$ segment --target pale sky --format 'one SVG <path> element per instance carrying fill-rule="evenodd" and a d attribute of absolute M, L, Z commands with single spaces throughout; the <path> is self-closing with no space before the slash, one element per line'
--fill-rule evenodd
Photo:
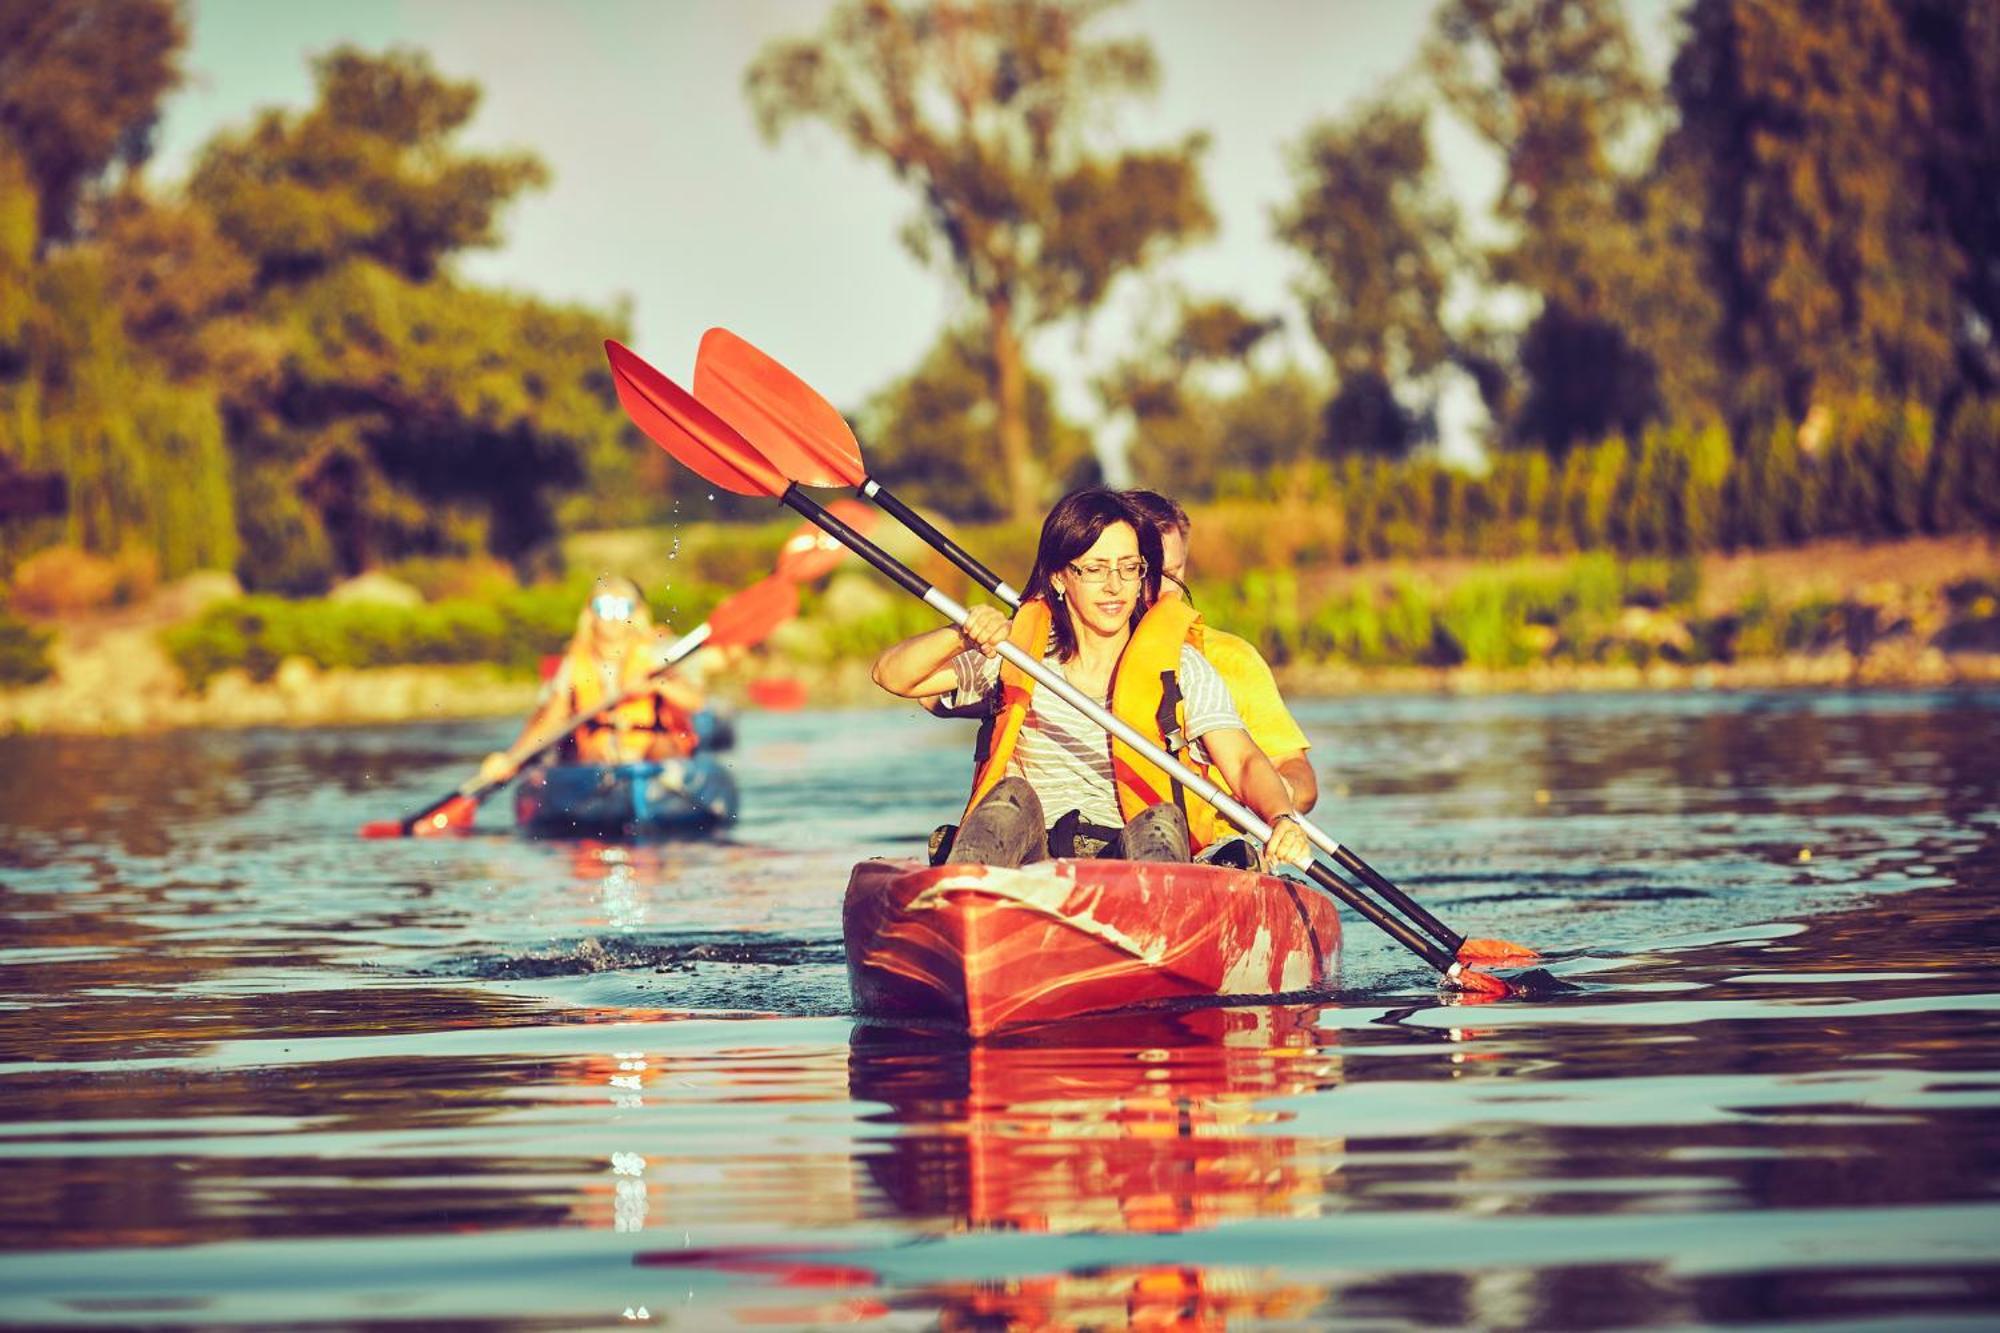
<path fill-rule="evenodd" d="M 476 79 L 485 96 L 464 138 L 472 145 L 531 149 L 552 169 L 551 186 L 526 195 L 502 216 L 503 247 L 466 256 L 460 270 L 472 280 L 602 307 L 630 300 L 635 350 L 685 383 L 703 330 L 722 323 L 765 347 L 845 410 L 912 368 L 961 300 L 949 275 L 919 267 L 897 238 L 916 205 L 880 164 L 858 159 L 817 124 L 796 128 L 774 147 L 758 136 L 742 88 L 743 72 L 768 40 L 818 31 L 829 0 L 344 0 L 338 5 L 194 0 L 187 86 L 168 101 L 151 178 L 161 183 L 182 179 L 198 147 L 219 129 L 241 127 L 262 106 L 306 107 L 313 97 L 307 58 L 346 41 L 375 52 L 397 44 L 423 48 L 446 77 Z M 1197 294 L 1231 296 L 1260 313 L 1285 313 L 1302 354 L 1312 355 L 1288 290 L 1297 262 L 1271 238 L 1270 212 L 1291 193 L 1284 151 L 1312 123 L 1408 81 L 1435 0 L 1138 0 L 1106 26 L 1146 34 L 1160 59 L 1161 91 L 1124 118 L 1131 141 L 1159 144 L 1201 127 L 1213 136 L 1204 171 L 1220 232 L 1164 270 Z M 1066 408 L 1087 420 L 1094 404 L 1081 390 L 1084 368 L 1116 359 L 1126 325 L 1116 315 L 1036 344 L 1036 364 L 1063 383 Z M 1499 178 L 1494 164 L 1466 132 L 1440 120 L 1433 129 L 1443 171 L 1470 218 L 1484 212 Z M 1677 0 L 1625 0 L 1636 38 L 1657 72 L 1669 59 Z M 1141 294 L 1130 285 L 1118 294 L 1129 307 Z"/>

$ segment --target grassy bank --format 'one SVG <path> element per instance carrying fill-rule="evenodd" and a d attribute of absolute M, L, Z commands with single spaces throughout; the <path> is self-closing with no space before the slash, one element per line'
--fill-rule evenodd
<path fill-rule="evenodd" d="M 1944 683 L 2000 679 L 2000 553 L 1983 538 L 1938 538 L 1874 544 L 1820 543 L 1788 550 L 1668 560 L 1589 555 L 1344 564 L 1280 558 L 1301 536 L 1264 512 L 1258 538 L 1238 527 L 1248 516 L 1224 509 L 1198 514 L 1194 596 L 1209 621 L 1256 641 L 1290 691 L 1309 693 L 1418 689 L 1490 690 Z M 753 527 L 689 526 L 669 533 L 591 534 L 572 543 L 569 582 L 525 588 L 413 568 L 395 600 L 223 597 L 198 608 L 170 602 L 10 629 L 15 656 L 41 655 L 42 676 L 0 691 L 0 728 L 39 731 L 125 731 L 159 726 L 345 722 L 509 713 L 529 707 L 540 661 L 565 643 L 591 576 L 604 569 L 637 573 L 662 621 L 692 628 L 725 592 L 769 570 L 790 523 Z M 761 677 L 796 680 L 818 704 L 886 702 L 867 682 L 866 664 L 883 645 L 936 624 L 935 614 L 852 564 L 804 595 L 802 613 L 715 688 L 740 698 Z M 1000 527 L 962 534 L 968 545 L 1019 577 L 1033 533 Z M 975 594 L 934 556 L 894 537 L 888 543 L 956 594 Z"/>

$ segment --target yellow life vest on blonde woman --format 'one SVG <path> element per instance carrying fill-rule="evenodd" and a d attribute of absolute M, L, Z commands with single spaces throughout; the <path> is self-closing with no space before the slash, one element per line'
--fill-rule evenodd
<path fill-rule="evenodd" d="M 1201 646 L 1200 614 L 1180 598 L 1163 598 L 1148 610 L 1134 630 L 1113 676 L 1110 705 L 1113 714 L 1190 767 L 1184 733 L 1185 709 L 1176 678 L 1182 645 Z M 1212 806 L 1187 790 L 1124 741 L 1110 738 L 1114 781 L 1120 812 L 1126 820 L 1162 801 L 1175 801 L 1187 816 L 1194 851 L 1233 832 Z M 998 701 L 982 726 L 975 755 L 975 773 L 967 815 L 1006 774 L 1036 687 L 1035 679 L 1011 663 L 1002 660 Z M 1009 641 L 1038 662 L 1047 653 L 1052 619 L 1048 604 L 1037 597 L 1023 602 L 1013 621 Z"/>
<path fill-rule="evenodd" d="M 691 720 L 650 690 L 651 677 L 655 669 L 653 656 L 638 644 L 622 658 L 616 694 L 646 691 L 576 731 L 574 742 L 576 760 L 586 763 L 631 763 L 655 756 L 660 736 L 671 737 L 671 753 L 682 756 L 692 751 L 696 742 Z M 577 645 L 567 656 L 570 714 L 573 718 L 601 706 L 609 699 L 596 656 L 584 645 Z"/>

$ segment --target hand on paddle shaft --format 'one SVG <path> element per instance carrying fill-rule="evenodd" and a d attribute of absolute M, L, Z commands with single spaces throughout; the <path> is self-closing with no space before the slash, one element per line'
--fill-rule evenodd
<path fill-rule="evenodd" d="M 820 526 L 887 577 L 962 628 L 971 614 L 960 604 L 919 577 L 806 495 L 787 469 L 801 453 L 797 448 L 760 449 L 715 411 L 621 345 L 608 339 L 605 345 L 621 404 L 641 430 L 703 479 L 735 493 L 774 497 Z M 994 651 L 1165 770 L 1245 833 L 1268 844 L 1275 831 L 1260 816 L 1150 742 L 1147 738 L 1010 642 L 1000 642 Z M 1466 963 L 1315 861 L 1306 870 L 1314 882 L 1440 971 L 1448 985 L 1489 994 L 1507 994 L 1512 989 L 1500 978 L 1467 969 Z M 812 485 L 827 472 L 823 463 L 808 459 L 803 469 Z"/>
<path fill-rule="evenodd" d="M 662 666 L 644 686 L 622 694 L 563 723 L 560 730 L 539 741 L 504 766 L 492 765 L 448 794 L 415 813 L 398 820 L 378 821 L 362 826 L 361 836 L 372 838 L 419 836 L 461 830 L 471 823 L 482 800 L 510 780 L 524 766 L 557 747 L 586 724 L 655 689 L 657 678 L 704 646 L 743 648 L 758 642 L 797 613 L 799 603 L 798 578 L 802 571 L 810 579 L 832 568 L 813 542 L 800 549 L 794 540 L 780 556 L 778 572 L 723 600 L 703 623 L 668 647 Z"/>
<path fill-rule="evenodd" d="M 804 381 L 772 357 L 726 329 L 714 328 L 705 333 L 699 348 L 693 395 L 732 427 L 788 480 L 804 486 L 850 485 L 880 505 L 963 572 L 1016 610 L 1022 600 L 1016 590 L 868 476 L 857 439 L 844 417 Z M 1306 837 L 1340 866 L 1397 909 L 1462 962 L 1515 963 L 1534 961 L 1535 951 L 1504 940 L 1461 937 L 1375 869 L 1312 822 L 1301 817 L 1296 820 Z"/>
<path fill-rule="evenodd" d="M 1272 836 L 1264 843 L 1260 857 L 1260 867 L 1271 873 L 1283 865 L 1291 865 L 1309 872 L 1313 859 L 1310 840 L 1297 814 L 1285 813 L 1271 817 Z M 999 656 L 1012 627 L 1009 617 L 991 606 L 977 606 L 969 609 L 963 622 L 956 627 L 959 639 L 967 649 L 975 649 L 990 658 Z"/>

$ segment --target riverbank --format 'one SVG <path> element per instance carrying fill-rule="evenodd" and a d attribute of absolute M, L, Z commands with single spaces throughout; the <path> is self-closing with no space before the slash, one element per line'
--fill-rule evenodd
<path fill-rule="evenodd" d="M 1199 588 L 1205 612 L 1222 627 L 1265 637 L 1281 686 L 1295 696 L 1383 692 L 1467 693 L 1954 686 L 2000 682 L 2000 562 L 1992 543 L 1967 537 L 1881 544 L 1823 543 L 1797 549 L 1709 557 L 1686 568 L 1691 586 L 1677 604 L 1651 605 L 1629 586 L 1621 596 L 1641 598 L 1589 623 L 1544 614 L 1526 603 L 1494 631 L 1531 659 L 1498 665 L 1443 640 L 1427 664 L 1367 662 L 1351 651 L 1314 652 L 1314 620 L 1297 609 L 1421 587 L 1443 604 L 1495 570 L 1476 561 L 1302 570 L 1290 602 L 1255 606 Z M 533 675 L 488 664 L 324 666 L 294 654 L 260 672 L 225 667 L 194 690 L 162 644 L 161 633 L 198 613 L 187 601 L 164 596 L 149 604 L 54 625 L 50 680 L 0 693 L 0 732 L 104 734 L 191 727 L 318 726 L 526 714 L 539 690 Z M 892 703 L 868 679 L 872 625 L 883 635 L 905 632 L 902 603 L 857 570 L 839 577 L 801 621 L 786 627 L 737 674 L 710 682 L 718 697 L 742 705 L 861 706 Z M 1574 558 L 1547 557 L 1510 566 L 1508 576 L 1523 586 L 1575 572 Z M 1730 625 L 1727 659 L 1702 643 L 1718 625 Z"/>

